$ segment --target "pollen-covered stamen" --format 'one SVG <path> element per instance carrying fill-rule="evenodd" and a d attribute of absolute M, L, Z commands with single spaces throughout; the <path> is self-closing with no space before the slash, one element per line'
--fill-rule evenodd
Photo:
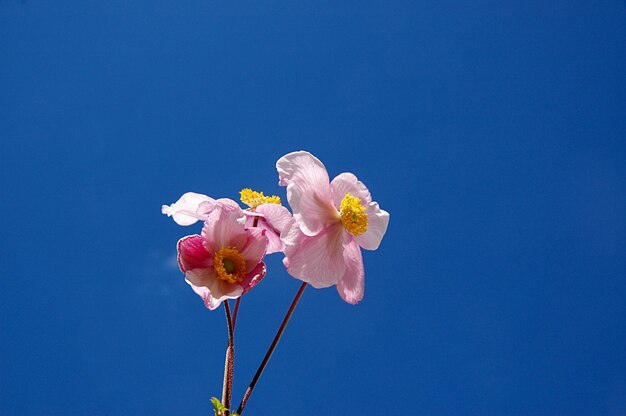
<path fill-rule="evenodd" d="M 274 195 L 270 196 L 266 196 L 261 192 L 256 192 L 249 188 L 245 188 L 240 191 L 240 200 L 251 208 L 255 208 L 260 205 L 265 204 L 281 204 L 281 199 L 277 196 Z"/>
<path fill-rule="evenodd" d="M 346 230 L 355 236 L 361 235 L 367 231 L 368 221 L 368 216 L 365 212 L 365 208 L 358 197 L 354 197 L 349 193 L 347 193 L 342 200 L 340 204 L 340 215 L 341 221 Z"/>
<path fill-rule="evenodd" d="M 221 249 L 215 253 L 213 258 L 214 268 L 218 278 L 231 283 L 238 283 L 242 281 L 246 273 L 246 264 L 242 255 L 236 247 L 229 246 Z"/>

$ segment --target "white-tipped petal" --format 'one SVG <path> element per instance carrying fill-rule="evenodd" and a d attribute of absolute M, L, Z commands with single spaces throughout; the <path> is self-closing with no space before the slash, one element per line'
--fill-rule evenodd
<path fill-rule="evenodd" d="M 178 201 L 171 205 L 162 205 L 162 213 L 171 217 L 178 224 L 182 226 L 187 226 L 206 219 L 206 215 L 197 211 L 202 203 L 206 202 L 214 204 L 215 200 L 209 196 L 192 192 L 188 192 L 181 196 Z"/>

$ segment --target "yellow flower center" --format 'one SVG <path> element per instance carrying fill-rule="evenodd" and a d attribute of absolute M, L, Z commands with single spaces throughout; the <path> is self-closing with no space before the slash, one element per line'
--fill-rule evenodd
<path fill-rule="evenodd" d="M 368 221 L 368 216 L 365 212 L 365 208 L 359 198 L 353 196 L 349 193 L 347 193 L 342 200 L 340 204 L 340 218 L 342 223 L 346 230 L 355 236 L 361 235 L 367 231 Z"/>
<path fill-rule="evenodd" d="M 280 205 L 281 201 L 279 197 L 274 195 L 270 196 L 266 196 L 261 192 L 256 192 L 249 188 L 245 188 L 240 191 L 240 200 L 251 208 L 255 208 L 260 205 L 265 204 L 276 204 Z"/>
<path fill-rule="evenodd" d="M 231 283 L 237 283 L 242 281 L 246 273 L 246 263 L 241 253 L 235 247 L 229 246 L 221 249 L 214 254 L 213 263 L 214 261 L 214 268 L 219 279 Z"/>

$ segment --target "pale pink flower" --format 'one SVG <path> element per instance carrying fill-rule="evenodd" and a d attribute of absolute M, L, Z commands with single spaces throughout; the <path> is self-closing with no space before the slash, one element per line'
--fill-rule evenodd
<path fill-rule="evenodd" d="M 187 282 L 203 300 L 207 308 L 214 310 L 226 299 L 235 299 L 246 293 L 265 276 L 266 270 L 263 260 L 268 242 L 265 231 L 259 227 L 246 228 L 245 224 L 246 216 L 239 206 L 231 200 L 211 200 L 194 194 L 173 205 L 164 213 L 172 215 L 177 222 L 186 224 L 194 220 L 205 220 L 201 235 L 192 235 L 182 238 L 178 243 L 178 262 Z"/>
<path fill-rule="evenodd" d="M 322 288 L 336 285 L 340 296 L 348 303 L 355 304 L 363 298 L 364 290 L 364 269 L 360 248 L 371 250 L 377 249 L 388 226 L 389 214 L 372 201 L 369 191 L 352 173 L 341 173 L 330 182 L 328 174 L 323 164 L 315 157 L 308 152 L 301 151 L 288 154 L 279 159 L 276 165 L 279 175 L 279 185 L 287 186 L 287 198 L 293 212 L 293 222 L 280 236 L 285 244 L 285 257 L 284 262 L 289 274 L 317 288 Z"/>

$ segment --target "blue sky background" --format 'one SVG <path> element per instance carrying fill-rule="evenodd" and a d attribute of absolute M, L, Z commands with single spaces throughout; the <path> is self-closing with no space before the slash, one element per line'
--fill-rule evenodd
<path fill-rule="evenodd" d="M 181 228 L 160 214 L 160 208 L 189 190 L 232 199 L 243 186 L 285 196 L 278 184 L 274 162 L 286 152 L 305 149 L 322 159 L 332 176 L 347 170 L 357 173 L 392 219 L 379 251 L 365 253 L 366 295 L 357 307 L 343 303 L 334 289 L 308 290 L 245 413 L 250 415 L 387 414 L 444 415 L 626 415 L 626 1 L 311 1 L 78 1 L 0 0 L 0 242 L 0 413 L 4 415 L 208 415 L 210 395 L 220 396 L 226 333 L 223 311 L 209 312 L 184 281 L 174 262 L 176 240 L 200 227 Z M 270 273 L 244 300 L 237 328 L 235 398 L 237 404 L 298 286 L 275 255 L 267 259 Z"/>

